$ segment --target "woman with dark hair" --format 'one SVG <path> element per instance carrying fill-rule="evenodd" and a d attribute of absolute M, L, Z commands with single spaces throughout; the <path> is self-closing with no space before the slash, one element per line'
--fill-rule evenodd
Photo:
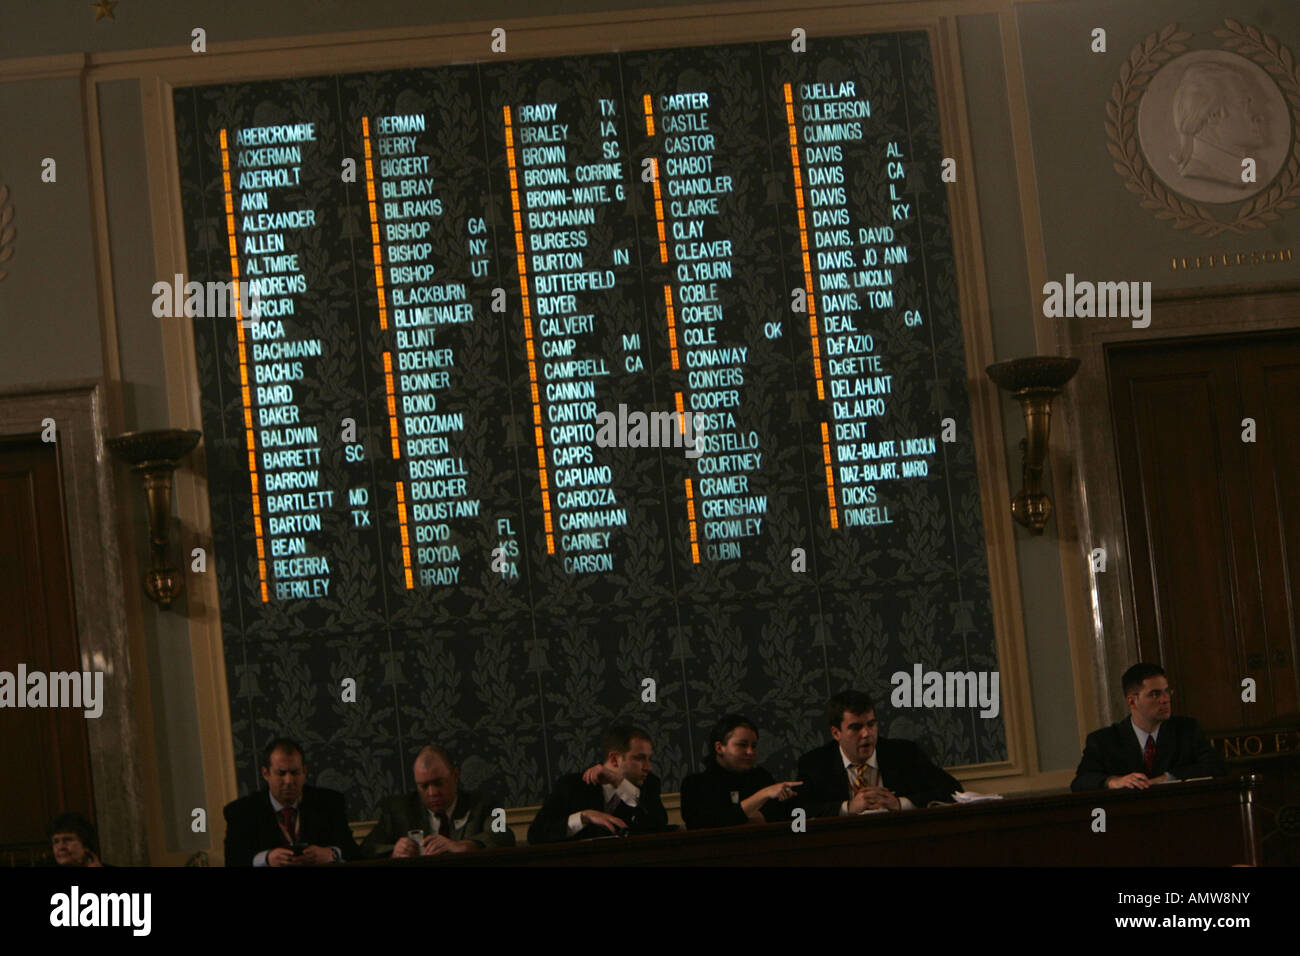
<path fill-rule="evenodd" d="M 780 803 L 790 798 L 802 781 L 775 782 L 769 771 L 755 765 L 758 735 L 755 725 L 740 714 L 728 714 L 722 718 L 711 735 L 705 771 L 684 778 L 681 790 L 681 810 L 686 826 L 693 829 L 771 822 L 784 819 L 785 813 Z"/>
<path fill-rule="evenodd" d="M 80 813 L 70 812 L 57 816 L 50 825 L 49 832 L 55 864 L 62 866 L 83 866 L 98 867 L 104 865 L 99 857 L 98 835 L 94 824 Z"/>

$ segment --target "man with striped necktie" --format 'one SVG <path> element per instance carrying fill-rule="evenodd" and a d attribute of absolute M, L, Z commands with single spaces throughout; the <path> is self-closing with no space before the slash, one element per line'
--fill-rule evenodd
<path fill-rule="evenodd" d="M 895 811 L 927 806 L 930 802 L 951 802 L 952 794 L 962 788 L 957 781 L 941 769 L 933 765 L 917 745 L 909 740 L 880 738 L 873 702 L 867 694 L 850 690 L 831 698 L 826 707 L 825 715 L 833 741 L 800 757 L 796 777 L 805 784 L 791 804 L 801 804 L 810 817 L 855 815 L 875 811 Z"/>

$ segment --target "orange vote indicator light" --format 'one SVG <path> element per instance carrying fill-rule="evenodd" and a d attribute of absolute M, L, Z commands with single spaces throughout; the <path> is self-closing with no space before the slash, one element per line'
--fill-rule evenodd
<path fill-rule="evenodd" d="M 240 276 L 227 129 L 223 128 L 220 132 L 224 203 L 225 209 L 235 310 L 242 404 L 249 472 L 258 569 L 260 598 L 263 603 L 269 601 L 266 552 L 263 524 L 261 493 L 256 458 L 256 448 L 249 378 L 248 351 L 244 318 L 242 311 L 243 297 L 240 291 Z"/>
<path fill-rule="evenodd" d="M 804 279 L 805 300 L 808 313 L 812 356 L 818 399 L 823 402 L 826 396 L 823 375 L 823 365 L 816 307 L 816 298 L 805 208 L 805 186 L 800 158 L 791 83 L 785 83 L 784 87 L 789 147 L 794 185 Z M 834 473 L 828 423 L 821 422 L 822 446 L 829 512 L 829 522 L 832 529 L 837 529 L 839 524 L 835 493 Z"/>
<path fill-rule="evenodd" d="M 371 227 L 372 250 L 380 323 L 380 328 L 386 330 L 388 326 L 387 299 L 383 271 L 383 266 L 373 164 L 370 124 L 368 116 L 362 116 L 364 159 L 368 208 Z M 395 428 L 393 432 L 395 446 L 397 441 Z M 394 458 L 398 457 L 395 451 Z"/>
<path fill-rule="evenodd" d="M 693 482 L 689 477 L 684 480 L 689 526 L 690 545 L 693 563 L 700 564 L 700 556 L 694 499 Z"/>
<path fill-rule="evenodd" d="M 511 202 L 523 314 L 526 358 L 528 364 L 534 436 L 539 470 L 539 485 L 542 503 L 547 554 L 555 554 L 555 541 L 547 463 L 546 459 L 531 304 L 528 284 L 524 234 L 519 193 L 515 143 L 511 107 L 506 105 L 503 110 L 507 165 L 509 171 Z"/>

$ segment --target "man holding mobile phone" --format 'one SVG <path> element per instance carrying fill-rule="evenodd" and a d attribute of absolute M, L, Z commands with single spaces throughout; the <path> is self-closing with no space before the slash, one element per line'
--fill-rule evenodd
<path fill-rule="evenodd" d="M 269 790 L 248 795 L 230 803 L 223 809 L 227 825 L 225 844 L 225 865 L 230 866 L 291 866 L 318 865 L 354 859 L 357 851 L 348 826 L 343 796 L 335 791 L 305 784 L 306 766 L 301 748 L 292 740 L 279 738 L 269 743 L 263 755 L 261 772 Z"/>
<path fill-rule="evenodd" d="M 460 769 L 445 748 L 429 743 L 417 753 L 413 766 L 414 791 L 388 798 L 382 805 L 377 824 L 361 844 L 361 858 L 389 857 L 400 858 L 470 852 L 516 845 L 514 835 L 508 828 L 494 826 L 494 814 L 501 803 L 486 792 L 460 787 Z"/>

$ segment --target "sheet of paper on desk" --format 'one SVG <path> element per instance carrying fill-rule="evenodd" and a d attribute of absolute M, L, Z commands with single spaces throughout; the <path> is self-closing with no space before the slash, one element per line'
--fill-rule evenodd
<path fill-rule="evenodd" d="M 959 804 L 973 803 L 992 800 L 998 800 L 1002 799 L 1002 795 L 998 794 L 987 794 L 961 791 L 954 794 L 954 800 Z"/>

